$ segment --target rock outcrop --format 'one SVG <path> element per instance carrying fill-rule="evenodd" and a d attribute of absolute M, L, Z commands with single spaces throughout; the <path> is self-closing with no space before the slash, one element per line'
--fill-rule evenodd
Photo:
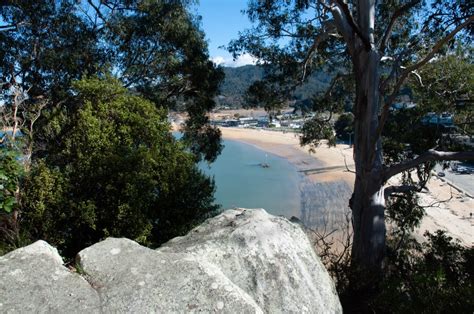
<path fill-rule="evenodd" d="M 43 241 L 38 241 L 30 245 L 19 249 L 0 257 L 0 313 L 58 313 L 62 312 L 73 313 L 90 313 L 99 312 L 100 300 L 96 291 L 84 278 L 63 266 L 63 261 L 57 250 Z"/>
<path fill-rule="evenodd" d="M 0 258 L 0 312 L 155 312 L 175 312 L 278 313 L 285 312 L 342 313 L 341 307 L 331 279 L 313 250 L 308 239 L 300 227 L 284 218 L 272 216 L 261 209 L 253 210 L 229 210 L 207 221 L 183 237 L 175 238 L 157 250 L 148 249 L 128 239 L 109 238 L 78 253 L 78 272 L 72 272 L 62 265 L 62 260 L 55 249 L 42 241 L 12 252 Z"/>

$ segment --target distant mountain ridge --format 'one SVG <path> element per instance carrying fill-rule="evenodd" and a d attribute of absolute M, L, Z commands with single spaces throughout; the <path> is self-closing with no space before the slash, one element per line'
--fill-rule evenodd
<path fill-rule="evenodd" d="M 255 65 L 246 65 L 239 67 L 223 67 L 225 78 L 220 87 L 220 95 L 218 98 L 218 105 L 223 106 L 227 106 L 233 108 L 239 108 L 245 105 L 244 97 L 245 93 L 252 83 L 263 78 L 264 76 L 264 69 Z M 330 82 L 330 75 L 323 72 L 318 72 L 309 77 L 306 83 L 296 89 L 293 95 L 293 98 L 298 101 L 304 101 L 311 98 L 314 94 L 327 88 Z"/>

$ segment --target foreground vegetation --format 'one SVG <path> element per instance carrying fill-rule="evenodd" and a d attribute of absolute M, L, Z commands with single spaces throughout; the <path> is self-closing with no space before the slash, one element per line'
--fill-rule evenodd
<path fill-rule="evenodd" d="M 223 73 L 210 62 L 205 41 L 196 17 L 188 12 L 188 2 L 172 1 L 28 1 L 3 1 L 0 7 L 0 67 L 2 136 L 0 150 L 0 251 L 7 251 L 42 238 L 60 249 L 62 255 L 71 258 L 81 249 L 108 236 L 127 237 L 147 245 L 155 246 L 185 232 L 217 211 L 214 202 L 214 182 L 197 169 L 196 162 L 203 159 L 213 161 L 221 150 L 219 131 L 209 125 L 206 114 L 215 105 L 213 100 Z M 176 141 L 171 134 L 167 117 L 168 109 L 179 107 L 189 115 L 182 141 Z"/>
<path fill-rule="evenodd" d="M 52 139 L 58 139 L 57 144 L 48 148 L 48 154 L 43 158 L 37 159 L 29 173 L 22 181 L 21 208 L 21 233 L 32 239 L 42 239 L 54 244 L 67 256 L 72 256 L 85 246 L 89 246 L 109 236 L 129 238 L 146 245 L 155 246 L 177 235 L 181 235 L 203 220 L 216 212 L 217 206 L 212 205 L 214 189 L 213 181 L 198 170 L 192 154 L 185 151 L 180 143 L 175 140 L 171 134 L 165 111 L 157 109 L 151 102 L 127 92 L 116 79 L 85 79 L 74 84 L 77 95 L 77 111 L 72 113 L 56 112 L 45 127 Z"/>

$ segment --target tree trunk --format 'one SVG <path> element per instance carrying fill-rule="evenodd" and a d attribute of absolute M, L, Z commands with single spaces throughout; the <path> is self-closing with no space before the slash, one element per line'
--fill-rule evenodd
<path fill-rule="evenodd" d="M 384 193 L 380 180 L 369 175 L 356 177 L 354 192 L 351 201 L 351 206 L 353 218 L 353 225 L 354 233 L 352 251 L 352 259 L 356 266 L 360 267 L 364 270 L 375 272 L 380 271 L 385 252 L 385 237 L 386 233 L 384 217 L 385 204 Z"/>
<path fill-rule="evenodd" d="M 379 53 L 374 50 L 367 51 L 361 43 L 355 50 L 355 54 L 353 58 L 354 72 L 356 83 L 356 99 L 354 107 L 355 122 L 354 149 L 354 158 L 356 170 L 356 176 L 353 195 L 350 202 L 353 218 L 353 228 L 354 234 L 352 252 L 352 260 L 354 264 L 364 270 L 377 273 L 381 270 L 382 262 L 385 252 L 385 224 L 384 217 L 385 203 L 383 187 L 383 161 L 381 140 L 376 138 L 376 131 L 379 121 L 380 97 L 378 88 L 380 83 L 379 68 Z"/>

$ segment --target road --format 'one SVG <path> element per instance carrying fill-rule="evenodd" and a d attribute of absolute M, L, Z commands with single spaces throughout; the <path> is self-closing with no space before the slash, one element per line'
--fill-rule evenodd
<path fill-rule="evenodd" d="M 474 174 L 460 174 L 455 172 L 450 169 L 448 169 L 442 170 L 442 166 L 438 166 L 435 168 L 436 173 L 440 172 L 441 171 L 445 173 L 445 177 L 444 178 L 452 183 L 462 189 L 469 194 L 469 195 L 474 196 Z"/>

